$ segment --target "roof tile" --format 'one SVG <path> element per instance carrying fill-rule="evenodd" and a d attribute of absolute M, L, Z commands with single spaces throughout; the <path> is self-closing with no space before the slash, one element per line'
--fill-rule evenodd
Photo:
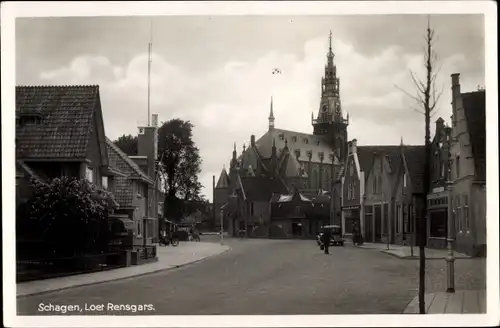
<path fill-rule="evenodd" d="M 41 118 L 40 123 L 32 125 L 27 125 L 16 127 L 16 157 L 24 159 L 47 158 L 61 159 L 72 158 L 86 158 L 87 146 L 96 107 L 100 105 L 99 86 L 17 86 L 16 91 L 16 116 L 22 117 L 34 113 L 39 114 Z"/>

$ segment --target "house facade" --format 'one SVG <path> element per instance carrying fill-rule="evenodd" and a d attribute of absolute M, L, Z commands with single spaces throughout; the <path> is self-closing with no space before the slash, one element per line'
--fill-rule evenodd
<path fill-rule="evenodd" d="M 475 256 L 486 256 L 486 148 L 485 117 L 485 101 L 486 97 L 484 89 L 473 92 L 462 93 L 458 74 L 453 74 L 451 78 L 452 90 L 452 125 L 450 158 L 451 156 L 451 178 L 453 182 L 451 194 L 451 203 L 452 209 L 457 251 L 466 253 Z"/>
<path fill-rule="evenodd" d="M 427 231 L 427 246 L 434 248 L 447 248 L 448 224 L 451 213 L 451 190 L 449 170 L 451 131 L 452 129 L 444 124 L 444 120 L 440 117 L 435 121 L 435 135 L 432 141 L 431 146 L 430 181 L 430 191 L 427 197 L 428 214 Z"/>
<path fill-rule="evenodd" d="M 394 243 L 396 238 L 395 232 L 393 228 L 394 222 L 392 218 L 394 214 L 393 205 L 394 200 L 393 195 L 398 176 L 400 174 L 401 158 L 401 146 L 379 146 L 372 149 L 368 149 L 361 147 L 362 152 L 371 151 L 373 156 L 368 167 L 366 174 L 366 182 L 364 200 L 364 224 L 365 228 L 364 239 L 369 242 L 390 242 Z M 368 153 L 363 155 L 368 158 Z"/>
<path fill-rule="evenodd" d="M 85 178 L 95 184 L 110 191 L 114 191 L 115 179 L 123 174 L 110 164 L 108 156 L 99 91 L 99 86 L 17 86 L 16 91 L 16 180 L 18 201 L 28 198 L 31 192 L 29 178 L 34 177 L 47 182 L 57 177 L 67 176 L 81 179 Z"/>

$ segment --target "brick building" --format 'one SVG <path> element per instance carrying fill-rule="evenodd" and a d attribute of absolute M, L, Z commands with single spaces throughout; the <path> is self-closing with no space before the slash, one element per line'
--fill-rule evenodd
<path fill-rule="evenodd" d="M 476 256 L 484 256 L 486 252 L 486 160 L 485 103 L 486 97 L 484 89 L 473 92 L 462 93 L 458 74 L 453 74 L 451 78 L 452 90 L 452 107 L 453 111 L 452 118 L 451 147 L 450 153 L 451 159 L 451 178 L 453 182 L 451 197 L 452 212 L 454 216 L 456 239 L 456 247 L 457 251 Z"/>

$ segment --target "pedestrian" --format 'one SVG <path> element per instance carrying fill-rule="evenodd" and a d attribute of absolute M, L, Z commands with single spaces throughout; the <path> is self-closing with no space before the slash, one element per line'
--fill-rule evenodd
<path fill-rule="evenodd" d="M 329 248 L 331 236 L 331 230 L 329 229 L 324 229 L 324 231 L 322 237 L 323 241 L 324 251 L 325 254 L 329 254 Z"/>

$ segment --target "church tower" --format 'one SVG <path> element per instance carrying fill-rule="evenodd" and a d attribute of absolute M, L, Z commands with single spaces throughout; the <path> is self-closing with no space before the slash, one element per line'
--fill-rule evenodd
<path fill-rule="evenodd" d="M 334 64 L 334 54 L 332 50 L 332 34 L 330 30 L 329 43 L 329 51 L 327 54 L 327 64 L 325 67 L 325 74 L 321 81 L 321 99 L 317 117 L 316 119 L 312 118 L 312 123 L 314 130 L 314 135 L 320 135 L 324 136 L 330 141 L 339 160 L 343 162 L 346 157 L 347 147 L 346 148 L 347 138 L 347 134 L 348 118 L 344 120 L 339 93 L 339 87 L 340 81 L 336 73 L 336 67 Z"/>

